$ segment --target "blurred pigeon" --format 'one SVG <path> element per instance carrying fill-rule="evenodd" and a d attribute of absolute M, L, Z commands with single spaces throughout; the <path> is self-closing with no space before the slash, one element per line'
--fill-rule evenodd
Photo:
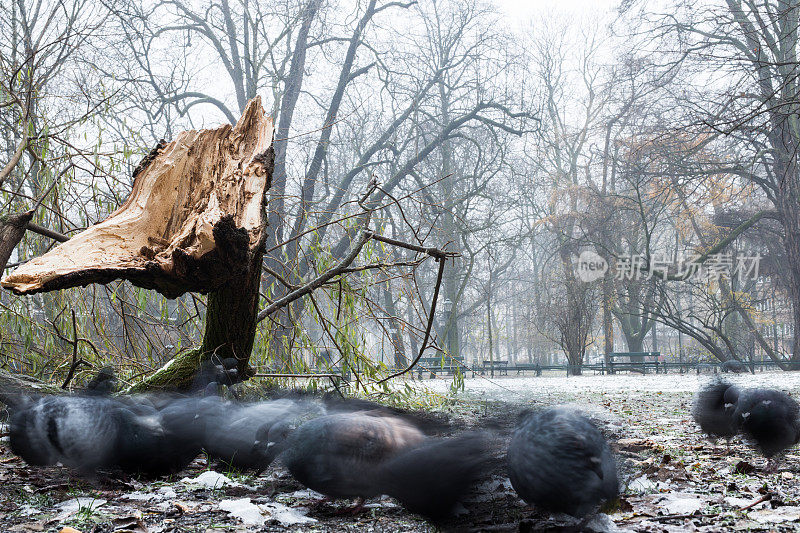
<path fill-rule="evenodd" d="M 486 472 L 492 457 L 492 447 L 487 433 L 479 432 L 473 432 L 449 438 L 429 438 L 420 445 L 399 454 L 385 463 L 379 471 L 376 482 L 380 492 L 394 497 L 408 510 L 426 517 L 434 522 L 441 522 L 452 515 L 455 507 Z"/>
<path fill-rule="evenodd" d="M 738 387 L 724 380 L 715 380 L 700 389 L 695 396 L 693 412 L 694 419 L 703 431 L 714 441 L 719 438 L 724 438 L 729 445 L 731 440 L 739 431 L 740 422 L 735 415 L 736 407 L 740 392 Z"/>
<path fill-rule="evenodd" d="M 797 443 L 800 439 L 800 422 L 798 418 L 800 408 L 797 402 L 784 392 L 772 389 L 760 389 L 754 388 L 742 391 L 739 396 L 734 416 L 741 425 L 742 431 L 747 438 L 756 445 L 761 452 L 768 460 L 768 470 L 774 470 L 773 457 Z"/>
<path fill-rule="evenodd" d="M 205 389 L 211 383 L 215 383 L 229 387 L 241 382 L 242 379 L 238 371 L 238 361 L 234 358 L 226 358 L 221 360 L 215 356 L 210 359 L 205 361 L 201 364 L 196 376 L 192 385 L 192 390 L 197 391 Z"/>
<path fill-rule="evenodd" d="M 616 464 L 607 443 L 599 431 L 587 418 L 572 410 L 554 408 L 541 411 L 523 413 L 511 440 L 507 455 L 507 465 L 512 486 L 525 501 L 550 512 L 562 512 L 581 518 L 596 510 L 601 502 L 615 499 L 619 492 Z"/>
<path fill-rule="evenodd" d="M 50 396 L 33 401 L 24 407 L 15 410 L 11 417 L 10 438 L 12 450 L 30 464 L 39 466 L 61 464 L 84 474 L 92 474 L 99 470 L 111 470 L 155 476 L 176 472 L 186 466 L 199 452 L 198 436 L 189 430 L 191 425 L 196 424 L 196 412 L 192 403 L 181 407 L 175 402 L 168 403 L 173 412 L 162 413 L 150 404 L 138 399 L 128 398 L 125 402 L 103 396 Z"/>
<path fill-rule="evenodd" d="M 727 372 L 740 373 L 747 372 L 747 367 L 742 361 L 735 359 L 731 359 L 723 362 L 721 366 L 723 372 Z"/>
<path fill-rule="evenodd" d="M 107 366 L 100 369 L 97 374 L 90 380 L 85 389 L 85 394 L 88 395 L 106 396 L 111 394 L 115 390 L 117 383 L 117 379 L 114 371 L 112 367 Z"/>
<path fill-rule="evenodd" d="M 294 477 L 305 486 L 333 498 L 367 498 L 383 494 L 395 497 L 410 510 L 439 521 L 450 514 L 454 505 L 476 480 L 488 458 L 487 439 L 477 433 L 449 439 L 432 439 L 406 419 L 373 410 L 369 411 L 337 413 L 310 420 L 293 431 L 282 422 L 270 428 L 268 446 L 272 455 L 278 455 Z"/>
<path fill-rule="evenodd" d="M 113 462 L 120 431 L 117 416 L 115 401 L 105 398 L 56 396 L 43 398 L 22 409 L 13 411 L 10 421 L 10 443 L 12 450 L 29 464 L 39 466 L 61 464 L 85 473 L 90 473 L 99 468 L 108 468 Z"/>
<path fill-rule="evenodd" d="M 266 446 L 258 447 L 257 434 L 260 430 L 263 435 L 268 434 L 269 429 L 277 422 L 288 422 L 322 414 L 324 408 L 317 402 L 285 398 L 276 400 L 248 403 L 229 402 L 221 400 L 207 405 L 202 410 L 206 428 L 202 441 L 202 446 L 212 459 L 218 460 L 229 466 L 245 470 L 255 470 L 259 472 L 269 466 L 271 459 L 266 453 Z"/>

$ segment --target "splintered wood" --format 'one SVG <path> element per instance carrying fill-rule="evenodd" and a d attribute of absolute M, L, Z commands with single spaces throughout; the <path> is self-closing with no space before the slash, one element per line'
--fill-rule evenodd
<path fill-rule="evenodd" d="M 265 192 L 270 186 L 273 163 L 273 122 L 265 114 L 258 97 L 249 102 L 236 126 L 225 125 L 216 129 L 184 132 L 171 142 L 159 145 L 137 169 L 131 193 L 125 202 L 105 220 L 76 235 L 47 253 L 25 263 L 2 280 L 2 286 L 21 295 L 126 278 L 138 286 L 154 289 L 171 298 L 189 291 L 205 293 L 215 290 L 233 278 L 244 274 L 266 238 Z"/>

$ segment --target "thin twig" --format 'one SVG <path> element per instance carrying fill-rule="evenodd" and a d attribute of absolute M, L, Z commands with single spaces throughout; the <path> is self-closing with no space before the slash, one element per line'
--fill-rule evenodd
<path fill-rule="evenodd" d="M 445 251 L 434 247 L 425 247 L 409 243 L 370 232 L 371 236 L 374 240 L 400 247 L 427 254 L 437 259 L 437 260 L 449 257 L 454 257 L 458 255 L 457 253 Z"/>
<path fill-rule="evenodd" d="M 426 350 L 434 319 L 436 307 L 446 261 L 445 257 L 435 258 L 439 263 L 439 268 L 434 292 L 431 304 L 426 331 L 418 355 L 409 366 L 402 370 L 392 374 L 376 383 L 379 384 L 409 372 L 419 361 Z"/>
<path fill-rule="evenodd" d="M 657 522 L 667 521 L 672 520 L 680 520 L 690 518 L 703 518 L 714 517 L 719 515 L 719 513 L 709 513 L 705 514 L 701 513 L 692 513 L 690 514 L 682 514 L 666 515 L 647 518 L 647 520 Z"/>
<path fill-rule="evenodd" d="M 76 369 L 82 364 L 88 366 L 92 366 L 82 359 L 78 359 L 78 347 L 79 339 L 77 331 L 76 315 L 74 309 L 71 311 L 73 330 L 73 340 L 71 341 L 73 346 L 72 358 L 72 362 L 66 378 L 61 388 L 66 390 L 75 373 Z"/>
<path fill-rule="evenodd" d="M 75 166 L 74 163 L 69 163 L 69 165 L 59 173 L 50 185 L 40 196 L 37 200 L 35 204 L 31 209 L 32 212 L 38 209 L 49 194 L 58 183 L 62 176 L 64 176 L 71 168 Z"/>
<path fill-rule="evenodd" d="M 257 322 L 261 321 L 274 312 L 296 300 L 315 290 L 324 284 L 329 280 L 339 274 L 353 262 L 364 245 L 369 241 L 373 234 L 369 230 L 364 230 L 348 254 L 336 265 L 313 280 L 272 303 L 259 313 L 257 317 Z"/>

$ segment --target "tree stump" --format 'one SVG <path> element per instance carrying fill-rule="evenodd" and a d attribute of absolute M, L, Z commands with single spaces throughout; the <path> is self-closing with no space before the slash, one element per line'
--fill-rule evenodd
<path fill-rule="evenodd" d="M 131 193 L 125 202 L 107 218 L 44 254 L 25 263 L 2 280 L 2 286 L 19 294 L 28 294 L 123 279 L 173 298 L 190 291 L 208 294 L 205 337 L 199 349 L 178 356 L 139 385 L 136 389 L 180 386 L 187 383 L 200 361 L 216 352 L 221 358 L 236 357 L 245 376 L 255 331 L 258 299 L 258 290 L 266 231 L 266 192 L 271 183 L 273 164 L 273 122 L 265 113 L 258 97 L 249 102 L 239 122 L 210 130 L 181 132 L 173 142 L 159 144 L 136 169 Z"/>

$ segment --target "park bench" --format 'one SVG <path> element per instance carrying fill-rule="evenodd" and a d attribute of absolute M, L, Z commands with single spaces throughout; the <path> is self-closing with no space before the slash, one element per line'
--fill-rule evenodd
<path fill-rule="evenodd" d="M 660 364 L 658 360 L 661 352 L 613 352 L 606 355 L 609 362 L 608 367 L 609 374 L 613 374 L 618 371 L 639 372 L 643 374 L 647 373 L 648 369 L 651 369 L 658 373 Z M 654 361 L 631 361 L 631 357 L 651 357 L 655 359 Z M 618 361 L 616 360 L 627 357 L 628 361 Z"/>
<path fill-rule="evenodd" d="M 419 359 L 417 366 L 419 367 L 419 376 L 421 380 L 424 370 L 430 371 L 432 379 L 435 378 L 437 373 L 442 373 L 451 375 L 455 374 L 458 369 L 465 370 L 469 369 L 464 363 L 464 357 L 428 357 Z"/>
<path fill-rule="evenodd" d="M 526 371 L 534 371 L 536 376 L 541 376 L 542 372 L 542 366 L 536 363 L 519 363 L 509 368 L 509 370 L 516 371 L 518 375 Z"/>
<path fill-rule="evenodd" d="M 510 362 L 506 360 L 500 361 L 482 360 L 482 375 L 487 371 L 498 371 L 500 375 L 508 375 L 509 363 Z"/>

